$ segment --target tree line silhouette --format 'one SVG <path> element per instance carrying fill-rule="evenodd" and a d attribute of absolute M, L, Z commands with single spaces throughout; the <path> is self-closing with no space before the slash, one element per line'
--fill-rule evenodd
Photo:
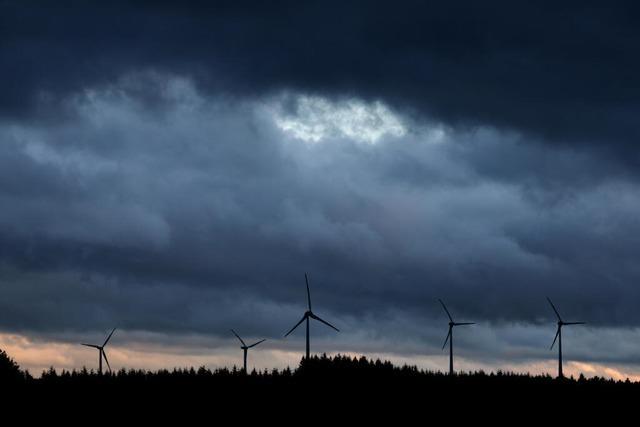
<path fill-rule="evenodd" d="M 344 381 L 357 381 L 362 383 L 371 380 L 378 382 L 394 381 L 401 382 L 412 382 L 416 385 L 427 383 L 458 384 L 466 384 L 481 383 L 487 385 L 493 383 L 516 385 L 525 384 L 534 385 L 605 386 L 619 387 L 623 385 L 640 391 L 640 382 L 625 380 L 618 380 L 596 376 L 588 378 L 581 374 L 578 378 L 555 378 L 548 374 L 536 375 L 503 371 L 489 372 L 480 371 L 456 373 L 453 377 L 441 371 L 424 370 L 412 365 L 397 366 L 389 361 L 367 359 L 364 355 L 359 357 L 338 354 L 334 356 L 322 355 L 302 358 L 297 368 L 253 370 L 245 374 L 241 366 L 223 367 L 212 369 L 202 366 L 198 368 L 190 367 L 186 368 L 162 369 L 155 371 L 140 369 L 122 369 L 101 374 L 94 370 L 85 368 L 58 371 L 52 367 L 42 372 L 40 378 L 35 378 L 27 371 L 21 370 L 18 364 L 4 351 L 0 350 L 0 379 L 4 382 L 51 386 L 81 386 L 94 384 L 124 386 L 136 385 L 151 386 L 169 383 L 180 383 L 197 385 L 209 385 L 219 382 L 237 382 L 255 384 L 293 383 L 310 379 L 318 383 L 328 383 Z"/>
<path fill-rule="evenodd" d="M 400 414 L 413 417 L 427 407 L 455 412 L 457 417 L 472 419 L 493 409 L 498 416 L 507 416 L 509 411 L 519 406 L 528 410 L 533 406 L 560 401 L 572 408 L 595 408 L 607 404 L 631 403 L 640 393 L 640 382 L 623 381 L 600 377 L 556 378 L 548 374 L 538 375 L 498 371 L 457 373 L 453 376 L 444 372 L 423 370 L 409 365 L 398 366 L 386 361 L 344 355 L 304 357 L 296 368 L 255 370 L 245 373 L 241 366 L 215 368 L 195 367 L 156 370 L 126 369 L 102 374 L 86 368 L 60 371 L 50 368 L 36 378 L 21 370 L 3 351 L 0 355 L 0 390 L 10 390 L 14 400 L 33 403 L 44 403 L 55 408 L 72 403 L 74 408 L 97 409 L 103 404 L 115 405 L 122 410 L 131 411 L 146 420 L 150 417 L 162 420 L 165 412 L 181 408 L 192 417 L 201 417 L 203 412 L 224 413 L 223 409 L 248 410 L 247 415 L 256 414 L 259 409 L 273 414 L 274 408 L 285 408 L 290 413 L 318 413 L 328 417 L 333 413 L 348 413 L 360 420 L 380 421 L 379 416 Z M 456 412 L 460 404 L 464 410 Z"/>

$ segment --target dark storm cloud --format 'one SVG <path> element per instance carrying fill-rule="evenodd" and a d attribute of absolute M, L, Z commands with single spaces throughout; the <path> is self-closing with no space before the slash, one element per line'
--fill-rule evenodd
<path fill-rule="evenodd" d="M 228 323 L 246 325 L 246 331 L 275 335 L 298 317 L 304 294 L 302 272 L 309 271 L 317 304 L 328 314 L 348 324 L 359 325 L 355 319 L 369 319 L 371 325 L 406 315 L 419 324 L 443 317 L 436 298 L 443 297 L 461 317 L 490 322 L 539 322 L 553 320 L 543 296 L 551 294 L 570 316 L 584 318 L 596 325 L 637 325 L 640 321 L 632 301 L 639 292 L 634 284 L 640 274 L 633 261 L 638 246 L 636 213 L 640 204 L 634 183 L 600 176 L 588 185 L 559 176 L 552 185 L 531 177 L 544 176 L 546 170 L 561 170 L 569 164 L 586 175 L 594 160 L 543 145 L 515 144 L 512 136 L 494 130 L 466 132 L 448 128 L 439 134 L 438 125 L 419 127 L 402 137 L 385 137 L 374 144 L 358 143 L 337 135 L 312 145 L 292 138 L 274 125 L 273 108 L 282 98 L 252 102 L 203 97 L 183 77 L 135 75 L 107 88 L 72 97 L 66 101 L 77 119 L 58 123 L 8 124 L 2 127 L 3 190 L 0 217 L 0 255 L 4 265 L 3 327 L 42 330 L 97 328 L 115 322 L 130 329 L 224 333 Z M 487 158 L 500 157 L 504 163 L 527 165 L 533 155 L 548 159 L 530 166 L 525 177 L 487 167 Z M 149 112 L 145 102 L 127 90 L 134 81 L 163 101 Z"/>
<path fill-rule="evenodd" d="M 636 52 L 640 41 L 639 11 L 635 2 L 572 2 L 552 3 L 499 1 L 483 2 L 395 2 L 386 4 L 366 2 L 230 2 L 175 4 L 168 2 L 112 2 L 100 5 L 77 2 L 33 2 L 3 1 L 0 16 L 0 61 L 2 65 L 3 91 L 0 110 L 5 116 L 31 114 L 35 109 L 50 115 L 48 106 L 83 88 L 109 83 L 124 73 L 149 69 L 192 76 L 204 88 L 213 92 L 249 96 L 287 89 L 339 96 L 349 94 L 368 99 L 382 99 L 398 107 L 460 126 L 483 124 L 519 130 L 556 142 L 597 144 L 631 166 L 637 163 L 635 144 L 640 134 L 637 123 L 640 65 Z M 145 93 L 151 105 L 156 101 L 152 94 Z"/>

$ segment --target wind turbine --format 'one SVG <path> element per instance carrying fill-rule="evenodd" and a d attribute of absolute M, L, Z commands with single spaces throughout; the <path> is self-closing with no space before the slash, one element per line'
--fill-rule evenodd
<path fill-rule="evenodd" d="M 246 375 L 247 371 L 247 355 L 248 349 L 256 346 L 261 343 L 265 341 L 267 339 L 263 339 L 251 345 L 247 346 L 240 336 L 232 329 L 231 328 L 231 332 L 238 338 L 242 345 L 241 348 L 243 350 L 244 356 L 244 372 Z"/>
<path fill-rule="evenodd" d="M 286 333 L 285 336 L 286 337 L 297 328 L 300 324 L 306 320 L 306 359 L 308 360 L 310 356 L 310 336 L 309 331 L 310 319 L 313 319 L 325 324 L 326 325 L 339 332 L 339 330 L 335 327 L 312 312 L 311 300 L 310 295 L 308 279 L 306 272 L 305 277 L 308 301 L 308 310 L 304 314 L 301 320 Z"/>
<path fill-rule="evenodd" d="M 453 330 L 454 326 L 472 325 L 476 323 L 472 322 L 466 322 L 458 323 L 454 321 L 443 301 L 439 299 L 439 303 L 440 302 L 450 320 L 449 325 L 448 333 L 442 348 L 444 350 L 448 340 L 449 344 L 449 374 L 454 376 L 453 361 L 453 342 L 452 344 L 453 336 Z"/>
<path fill-rule="evenodd" d="M 116 328 L 114 328 L 108 336 L 107 338 L 102 345 L 102 346 L 91 344 L 87 344 L 83 343 L 82 345 L 98 349 L 99 355 L 99 374 L 102 375 L 102 362 L 103 356 L 108 368 L 110 373 L 111 371 L 110 365 L 105 352 L 104 349 L 114 332 L 115 332 Z"/>
<path fill-rule="evenodd" d="M 557 326 L 557 331 L 550 349 L 551 350 L 555 344 L 556 340 L 558 340 L 559 357 L 558 362 L 558 377 L 561 378 L 563 377 L 563 372 L 562 349 L 562 334 L 561 336 L 562 327 L 566 325 L 579 325 L 586 324 L 586 322 L 564 322 L 561 317 L 558 311 L 548 296 L 547 299 L 558 319 Z"/>

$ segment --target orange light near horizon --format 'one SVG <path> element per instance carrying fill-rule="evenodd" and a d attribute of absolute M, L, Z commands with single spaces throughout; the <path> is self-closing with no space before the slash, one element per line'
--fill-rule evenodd
<path fill-rule="evenodd" d="M 151 370 L 198 367 L 204 366 L 211 369 L 236 366 L 242 367 L 241 352 L 230 338 L 228 345 L 215 348 L 166 346 L 156 344 L 134 343 L 125 348 L 116 342 L 110 343 L 109 358 L 114 372 L 122 368 Z M 61 342 L 34 340 L 25 335 L 0 333 L 0 347 L 24 369 L 28 370 L 34 377 L 39 377 L 42 372 L 52 367 L 59 371 L 86 368 L 97 370 L 97 358 L 94 352 L 79 345 Z M 483 370 L 487 372 L 500 370 L 534 374 L 546 374 L 555 375 L 558 363 L 552 359 L 532 362 L 495 365 L 475 362 L 460 356 L 457 360 L 460 372 Z M 625 369 L 614 365 L 567 361 L 564 375 L 577 377 L 582 373 L 586 377 L 596 376 L 621 380 L 640 381 L 640 370 Z M 357 358 L 364 356 L 370 359 L 388 360 L 397 365 L 415 365 L 420 369 L 445 372 L 447 368 L 447 357 L 413 355 L 407 356 L 391 353 L 375 353 L 363 354 L 351 351 L 339 353 Z M 303 351 L 268 348 L 253 353 L 249 361 L 249 370 L 255 368 L 259 370 L 290 367 L 297 368 Z M 330 357 L 339 352 L 329 352 Z"/>

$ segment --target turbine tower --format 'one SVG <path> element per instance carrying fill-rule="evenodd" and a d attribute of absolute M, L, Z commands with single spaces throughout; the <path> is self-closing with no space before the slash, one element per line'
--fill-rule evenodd
<path fill-rule="evenodd" d="M 449 374 L 454 376 L 453 359 L 453 330 L 454 326 L 472 325 L 476 323 L 472 322 L 468 322 L 456 323 L 449 312 L 443 301 L 439 299 L 439 301 L 444 309 L 449 319 L 449 326 L 448 333 L 445 339 L 442 349 L 444 350 L 448 340 L 449 344 Z"/>
<path fill-rule="evenodd" d="M 563 370 L 562 347 L 562 334 L 561 336 L 562 327 L 566 325 L 579 325 L 586 324 L 586 322 L 564 322 L 561 317 L 558 311 L 548 296 L 547 299 L 558 319 L 557 326 L 557 331 L 550 349 L 551 350 L 555 344 L 556 340 L 558 341 L 558 348 L 559 352 L 558 361 L 558 378 L 563 378 Z"/>
<path fill-rule="evenodd" d="M 88 344 L 82 343 L 82 345 L 90 347 L 95 348 L 98 350 L 99 354 L 99 374 L 102 375 L 102 360 L 104 357 L 104 359 L 107 364 L 110 373 L 111 371 L 110 365 L 105 352 L 104 349 L 114 332 L 115 332 L 116 328 L 114 328 L 108 336 L 107 338 L 101 346 L 92 344 Z"/>
<path fill-rule="evenodd" d="M 265 341 L 267 339 L 263 339 L 251 345 L 247 346 L 240 336 L 232 329 L 231 328 L 231 332 L 238 338 L 242 345 L 241 348 L 243 350 L 244 362 L 244 373 L 247 374 L 247 355 L 248 349 L 256 346 Z"/>
<path fill-rule="evenodd" d="M 312 312 L 312 308 L 309 287 L 308 278 L 305 272 L 305 277 L 307 293 L 308 305 L 308 310 L 304 314 L 301 320 L 286 333 L 285 336 L 286 337 L 297 328 L 300 324 L 306 320 L 306 359 L 308 360 L 310 356 L 310 332 L 309 327 L 311 318 L 325 324 L 326 325 L 339 332 L 339 330 L 335 327 Z"/>

